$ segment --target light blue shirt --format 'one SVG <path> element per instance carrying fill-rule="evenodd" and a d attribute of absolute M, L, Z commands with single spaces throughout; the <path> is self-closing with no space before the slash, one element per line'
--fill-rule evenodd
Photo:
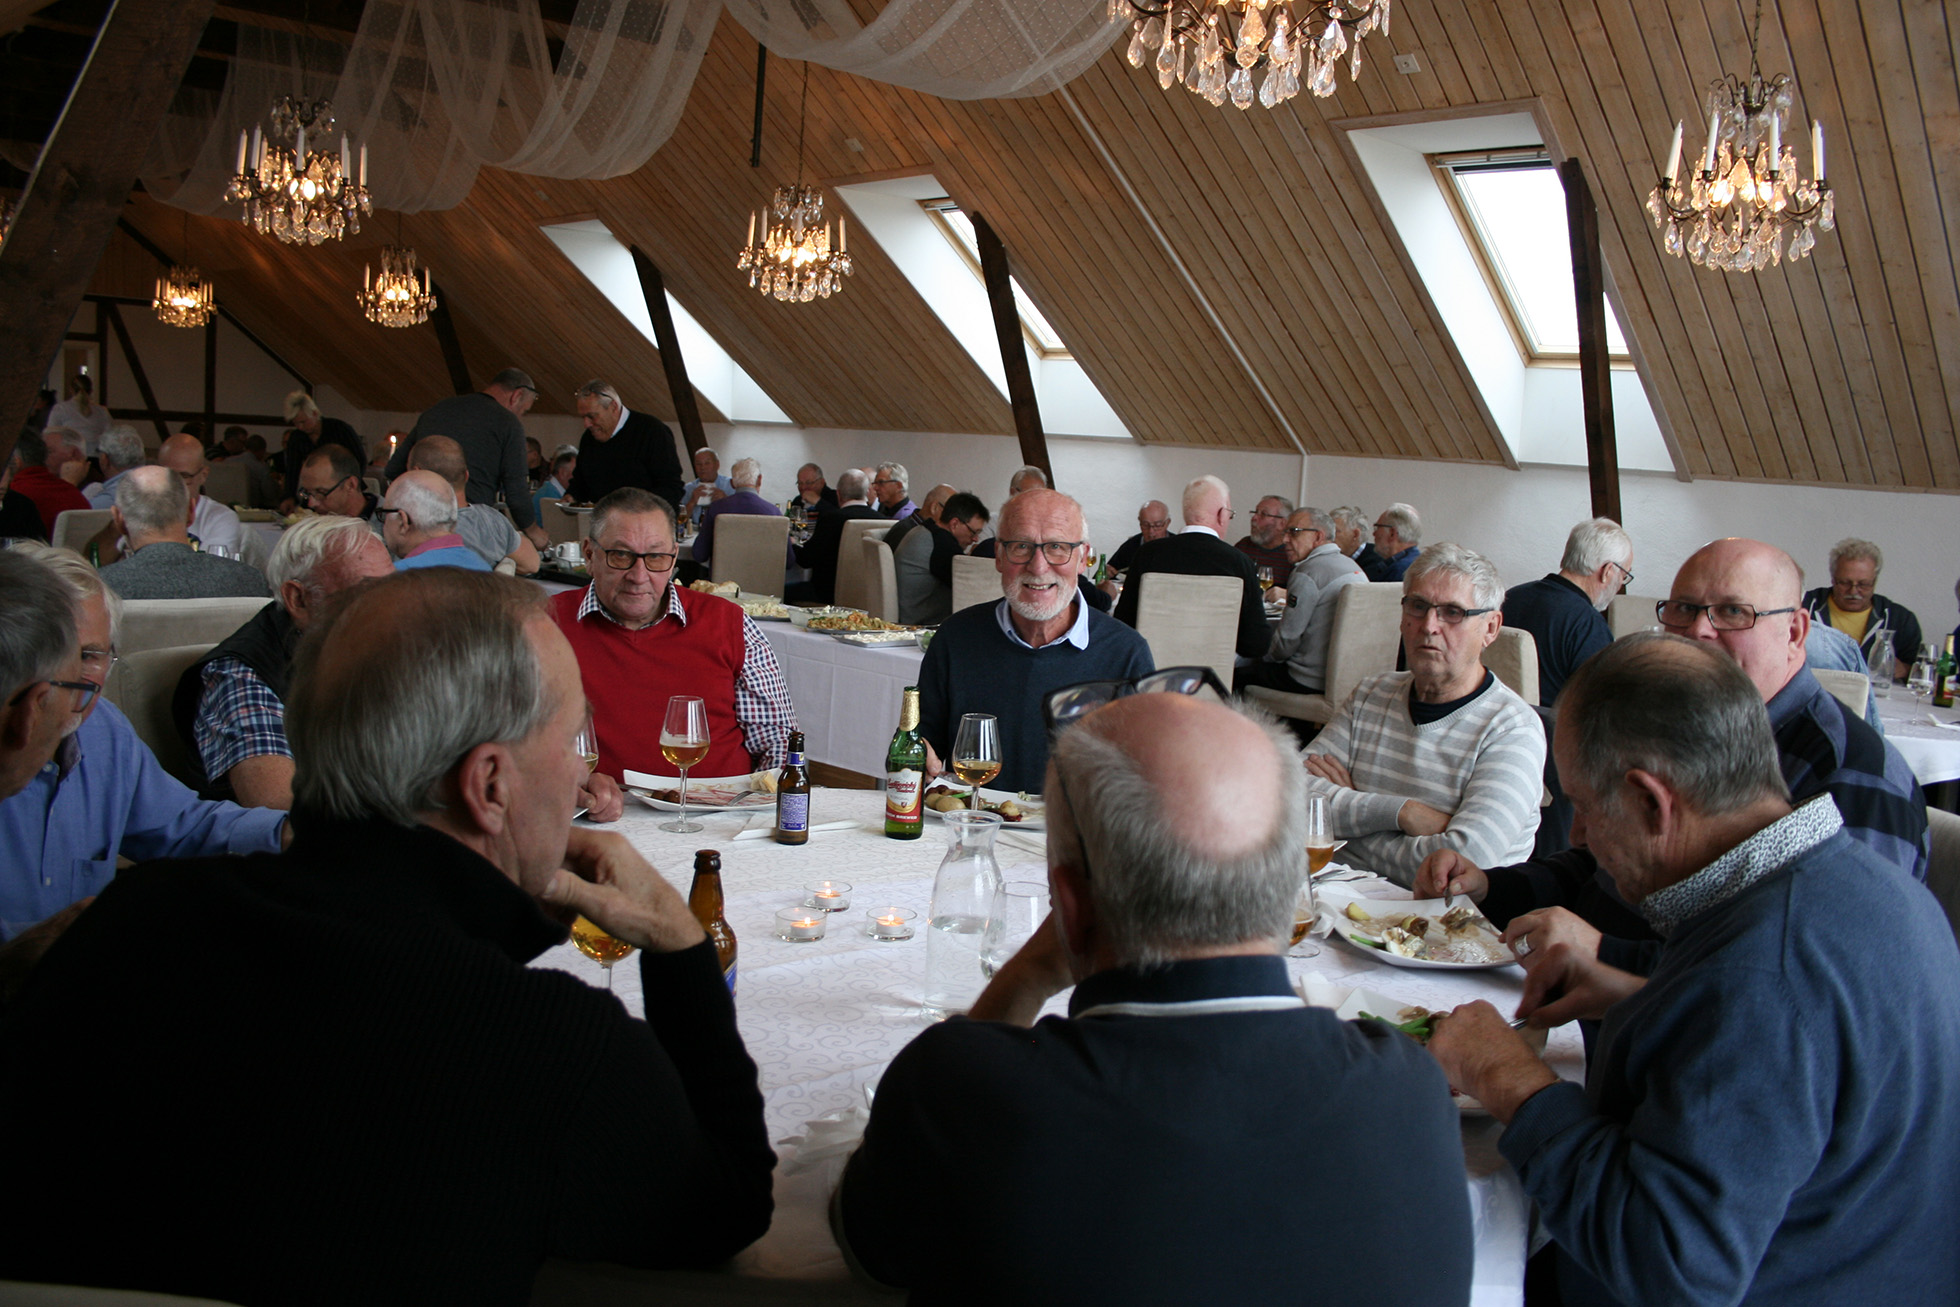
<path fill-rule="evenodd" d="M 166 772 L 116 705 L 101 699 L 83 725 L 20 792 L 0 802 L 0 939 L 6 939 L 78 900 L 100 892 L 114 876 L 118 854 L 139 862 L 162 858 L 278 851 L 285 811 L 202 800 Z"/>
<path fill-rule="evenodd" d="M 732 494 L 735 488 L 727 474 L 717 475 L 714 485 L 725 494 Z M 713 499 L 707 499 L 697 504 L 691 516 L 692 524 L 698 528 L 706 508 Z M 688 481 L 683 488 L 682 500 L 683 504 L 703 482 L 699 477 Z"/>
<path fill-rule="evenodd" d="M 1851 671 L 1863 674 L 1868 672 L 1867 662 L 1857 641 L 1826 623 L 1813 621 L 1806 638 L 1806 667 Z M 1868 689 L 1864 717 L 1867 723 L 1884 735 L 1873 692 Z"/>
<path fill-rule="evenodd" d="M 113 508 L 117 488 L 126 470 L 84 489 L 83 493 L 90 503 L 92 508 L 100 510 Z"/>
<path fill-rule="evenodd" d="M 1060 642 L 1071 644 L 1081 651 L 1089 648 L 1090 606 L 1077 595 L 1072 600 L 1076 608 L 1075 618 L 1070 628 L 1060 638 Z M 1004 597 L 996 606 L 996 618 L 1001 629 L 1010 640 L 1024 648 L 1034 649 L 1014 627 L 1011 619 L 1012 611 L 1009 603 Z"/>

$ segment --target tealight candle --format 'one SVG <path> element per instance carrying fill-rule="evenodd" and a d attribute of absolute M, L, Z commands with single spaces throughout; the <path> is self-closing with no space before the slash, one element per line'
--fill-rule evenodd
<path fill-rule="evenodd" d="M 830 881 L 820 881 L 805 887 L 809 896 L 804 903 L 805 907 L 820 909 L 825 912 L 835 912 L 847 909 L 850 905 L 849 895 L 852 887 L 849 883 Z"/>
<path fill-rule="evenodd" d="M 913 910 L 896 907 L 870 909 L 866 914 L 868 919 L 867 932 L 871 938 L 882 941 L 895 942 L 912 938 L 914 933 L 913 923 L 917 915 Z"/>
<path fill-rule="evenodd" d="M 776 915 L 777 933 L 779 938 L 788 942 L 814 942 L 824 939 L 827 917 L 822 911 L 814 911 L 804 907 L 794 907 L 780 910 Z"/>

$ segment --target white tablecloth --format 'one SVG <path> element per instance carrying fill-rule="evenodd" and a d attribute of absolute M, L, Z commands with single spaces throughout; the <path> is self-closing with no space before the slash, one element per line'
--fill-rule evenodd
<path fill-rule="evenodd" d="M 1876 700 L 1887 738 L 1900 752 L 1923 786 L 1960 778 L 1960 729 L 1950 729 L 1933 725 L 1927 714 L 1949 723 L 1960 723 L 1960 709 L 1929 707 L 1930 701 L 1918 705 L 1901 686 L 1895 686 L 1888 697 Z"/>
<path fill-rule="evenodd" d="M 801 849 L 733 837 L 741 817 L 710 817 L 701 835 L 674 835 L 656 829 L 673 814 L 655 812 L 633 799 L 619 829 L 684 893 L 695 849 L 720 849 L 728 919 L 738 938 L 738 1017 L 745 1044 L 758 1064 L 770 1135 L 786 1163 L 796 1150 L 782 1143 L 814 1119 L 864 1105 L 863 1085 L 927 1025 L 920 1006 L 926 947 L 923 924 L 935 871 L 944 852 L 944 827 L 931 820 L 918 841 L 895 841 L 882 836 L 882 796 L 870 791 L 816 790 L 812 823 L 855 817 L 860 828 L 816 835 Z M 1526 1205 L 1515 1175 L 1494 1152 L 1495 1124 L 1485 1121 L 1468 1126 L 1464 1140 L 1477 1228 L 1476 1305 L 1520 1303 L 1528 1224 Z M 837 1167 L 777 1173 L 775 1222 L 766 1236 L 736 1260 L 743 1275 L 838 1282 L 848 1277 L 827 1226 L 825 1207 Z M 1522 988 L 1519 970 L 1452 972 L 1392 968 L 1333 938 L 1313 960 L 1288 960 L 1296 975 L 1308 969 L 1331 982 L 1437 1008 L 1485 997 L 1509 1014 Z M 802 901 L 801 887 L 817 879 L 842 879 L 854 885 L 850 910 L 832 915 L 821 942 L 791 945 L 773 937 L 774 912 Z M 997 856 L 1006 879 L 1043 879 L 1045 862 L 1039 833 L 1003 832 Z M 864 936 L 865 909 L 891 904 L 919 912 L 921 928 L 909 942 L 879 943 Z M 538 960 L 605 985 L 602 969 L 566 943 Z M 1563 1075 L 1581 1074 L 1576 1029 L 1553 1033 L 1550 1053 Z M 630 958 L 615 969 L 613 987 L 634 1014 L 641 1013 L 639 971 Z M 557 1263 L 548 1273 L 556 1302 L 597 1271 Z M 607 1302 L 621 1302 L 621 1273 L 606 1272 Z M 662 1276 L 647 1275 L 642 1300 L 653 1301 Z M 1065 1010 L 1063 995 L 1049 1009 Z"/>
<path fill-rule="evenodd" d="M 887 752 L 897 726 L 905 686 L 916 684 L 923 651 L 914 645 L 894 648 L 860 647 L 784 622 L 759 622 L 783 667 L 809 758 L 875 777 L 883 777 Z"/>

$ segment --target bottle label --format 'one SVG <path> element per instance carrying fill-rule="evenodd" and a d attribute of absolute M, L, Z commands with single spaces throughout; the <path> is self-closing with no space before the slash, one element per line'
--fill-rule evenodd
<path fill-rule="evenodd" d="M 724 980 L 731 995 L 735 993 L 737 980 L 737 966 L 736 962 L 731 962 L 724 972 Z"/>
<path fill-rule="evenodd" d="M 886 814 L 888 820 L 914 824 L 922 823 L 922 797 L 923 773 L 911 768 L 888 773 Z"/>
<path fill-rule="evenodd" d="M 801 793 L 785 793 L 778 796 L 777 828 L 782 831 L 806 831 L 809 823 L 808 811 L 809 795 Z"/>

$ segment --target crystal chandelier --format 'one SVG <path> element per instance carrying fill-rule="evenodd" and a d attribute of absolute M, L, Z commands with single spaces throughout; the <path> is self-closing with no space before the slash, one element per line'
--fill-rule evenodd
<path fill-rule="evenodd" d="M 375 276 L 371 267 L 364 269 L 364 290 L 357 295 L 357 301 L 369 321 L 388 327 L 408 327 L 425 322 L 436 305 L 429 268 L 422 266 L 418 280 L 416 255 L 412 248 L 396 244 L 383 247 L 381 255 L 381 271 Z"/>
<path fill-rule="evenodd" d="M 1825 177 L 1822 124 L 1812 121 L 1813 180 L 1800 176 L 1794 151 L 1782 139 L 1782 125 L 1791 108 L 1792 83 L 1786 74 L 1767 81 L 1760 75 L 1755 54 L 1762 7 L 1759 0 L 1752 34 L 1750 74 L 1746 83 L 1732 75 L 1711 84 L 1708 100 L 1709 132 L 1699 169 L 1686 181 L 1679 179 L 1684 125 L 1677 121 L 1665 173 L 1649 195 L 1647 208 L 1657 227 L 1664 229 L 1665 250 L 1701 266 L 1737 272 L 1752 272 L 1782 261 L 1786 254 L 1793 261 L 1806 257 L 1816 242 L 1815 229 L 1834 229 L 1834 199 Z"/>
<path fill-rule="evenodd" d="M 164 276 L 157 281 L 153 308 L 160 322 L 175 327 L 192 328 L 202 326 L 210 320 L 214 312 L 212 283 L 195 266 L 173 265 Z"/>
<path fill-rule="evenodd" d="M 282 95 L 269 114 L 270 136 L 255 126 L 249 137 L 241 130 L 235 172 L 226 191 L 226 200 L 245 204 L 244 220 L 257 230 L 287 243 L 314 245 L 360 231 L 360 216 L 373 212 L 366 184 L 367 149 L 361 145 L 356 175 L 347 137 L 342 133 L 338 150 L 308 150 L 309 132 L 316 141 L 329 139 L 334 125 L 332 106 L 327 100 L 304 102 Z"/>
<path fill-rule="evenodd" d="M 1344 54 L 1348 57 L 1350 81 L 1359 79 L 1362 40 L 1376 31 L 1387 34 L 1392 0 L 1109 0 L 1109 19 L 1133 18 L 1133 35 L 1125 56 L 1132 67 L 1142 67 L 1155 49 L 1153 64 L 1160 87 L 1167 89 L 1176 81 L 1217 107 L 1228 100 L 1242 111 L 1255 101 L 1253 70 L 1263 65 L 1266 70 L 1255 95 L 1260 104 L 1270 109 L 1306 90 L 1323 99 L 1337 89 L 1337 70 Z"/>
<path fill-rule="evenodd" d="M 843 277 L 852 274 L 854 264 L 846 248 L 845 220 L 838 219 L 836 244 L 833 250 L 829 225 L 823 215 L 822 193 L 802 183 L 804 121 L 807 109 L 808 69 L 805 65 L 798 135 L 798 180 L 794 185 L 778 187 L 769 206 L 758 214 L 750 214 L 748 234 L 738 254 L 737 269 L 748 272 L 750 287 L 783 302 L 806 302 L 841 291 Z"/>

